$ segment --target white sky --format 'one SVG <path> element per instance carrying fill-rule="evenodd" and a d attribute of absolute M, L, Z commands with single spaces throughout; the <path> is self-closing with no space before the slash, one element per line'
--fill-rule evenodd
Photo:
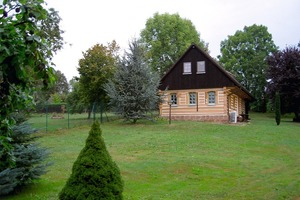
<path fill-rule="evenodd" d="M 211 56 L 215 57 L 220 54 L 220 42 L 228 37 L 228 35 L 233 35 L 237 30 L 241 30 L 246 26 L 250 26 L 254 24 L 268 26 L 268 32 L 272 34 L 275 44 L 282 49 L 289 45 L 296 45 L 300 40 L 300 0 L 189 0 L 99 0 L 86 0 L 82 1 L 66 0 L 46 0 L 49 6 L 54 8 L 58 11 L 62 19 L 61 29 L 65 31 L 64 37 L 65 41 L 73 45 L 65 45 L 64 49 L 56 54 L 53 61 L 56 65 L 55 69 L 62 71 L 69 81 L 74 76 L 78 76 L 77 68 L 79 59 L 82 59 L 82 53 L 97 43 L 105 45 L 114 40 L 124 49 L 128 47 L 128 42 L 134 37 L 138 37 L 148 18 L 152 17 L 155 12 L 163 13 L 167 12 L 171 14 L 178 13 L 182 18 L 186 18 L 192 21 L 203 40 L 209 43 L 209 48 Z"/>

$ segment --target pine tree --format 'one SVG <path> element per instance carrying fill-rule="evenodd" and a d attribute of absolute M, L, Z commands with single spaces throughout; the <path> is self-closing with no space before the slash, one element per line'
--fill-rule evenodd
<path fill-rule="evenodd" d="M 42 174 L 46 173 L 46 169 L 49 164 L 44 161 L 50 155 L 48 150 L 39 146 L 36 142 L 37 137 L 32 134 L 36 132 L 35 128 L 34 130 L 29 123 L 24 122 L 25 118 L 19 116 L 23 115 L 18 114 L 19 119 L 13 118 L 18 122 L 16 126 L 12 129 L 12 137 L 13 153 L 16 159 L 14 166 L 10 167 L 5 166 L 0 164 L 0 196 L 9 194 L 17 189 L 29 184 L 40 177 Z M 5 158 L 1 158 L 1 162 L 6 159 Z"/>
<path fill-rule="evenodd" d="M 279 125 L 281 121 L 281 107 L 280 94 L 277 92 L 276 91 L 275 98 L 275 118 L 277 125 Z"/>
<path fill-rule="evenodd" d="M 91 199 L 95 200 L 100 199 L 122 199 L 123 185 L 119 169 L 115 162 L 112 161 L 112 159 L 107 150 L 103 139 L 101 135 L 101 131 L 100 126 L 98 122 L 94 122 L 87 138 L 85 147 L 81 151 L 77 159 L 74 163 L 72 170 L 72 173 L 63 189 L 62 190 L 59 195 L 59 199 L 63 200 L 84 199 Z"/>
<path fill-rule="evenodd" d="M 145 51 L 141 44 L 137 40 L 133 40 L 129 46 L 130 52 L 125 52 L 125 56 L 122 58 L 114 75 L 114 79 L 109 81 L 105 86 L 105 90 L 106 90 L 110 99 L 110 103 L 116 112 L 120 115 L 127 120 L 132 120 L 134 124 L 138 119 L 147 118 L 146 113 L 156 108 L 159 100 L 160 99 L 157 93 L 159 84 L 159 75 L 155 72 L 153 72 L 146 62 L 145 55 Z"/>

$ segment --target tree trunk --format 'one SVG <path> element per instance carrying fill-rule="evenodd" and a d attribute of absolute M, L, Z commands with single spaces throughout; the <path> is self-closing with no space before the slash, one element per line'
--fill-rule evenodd
<path fill-rule="evenodd" d="M 88 119 L 91 119 L 91 110 L 88 110 Z"/>
<path fill-rule="evenodd" d="M 265 94 L 262 100 L 261 111 L 262 113 L 266 113 L 267 109 L 267 103 L 265 95 L 266 96 Z"/>

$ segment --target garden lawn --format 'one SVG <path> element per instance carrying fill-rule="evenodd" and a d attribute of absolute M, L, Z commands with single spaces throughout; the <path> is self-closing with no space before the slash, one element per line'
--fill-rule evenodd
<path fill-rule="evenodd" d="M 185 122 L 173 121 L 170 126 L 166 120 L 161 120 L 156 123 L 148 122 L 139 122 L 135 125 L 129 124 L 119 120 L 102 124 L 101 128 L 105 142 L 112 157 L 120 168 L 125 185 L 124 192 L 124 199 L 227 199 L 300 199 L 300 123 L 292 123 L 290 119 L 283 119 L 280 125 L 276 125 L 274 117 L 263 114 L 252 114 L 250 124 L 221 124 L 198 122 Z M 71 173 L 72 166 L 84 144 L 90 129 L 89 125 L 70 129 L 64 129 L 52 132 L 42 133 L 41 143 L 52 151 L 50 160 L 54 162 L 47 173 L 42 177 L 40 181 L 4 199 L 24 200 L 29 199 L 57 199 L 60 191 Z"/>

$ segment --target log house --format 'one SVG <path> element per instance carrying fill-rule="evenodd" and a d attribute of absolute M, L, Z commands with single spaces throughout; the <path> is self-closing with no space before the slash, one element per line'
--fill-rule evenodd
<path fill-rule="evenodd" d="M 197 46 L 192 44 L 187 50 L 161 79 L 161 83 L 159 90 L 163 97 L 163 101 L 160 105 L 160 116 L 167 118 L 169 118 L 171 108 L 171 118 L 175 120 L 212 121 L 219 122 L 235 122 L 239 119 L 248 120 L 249 103 L 255 99 L 240 83 L 215 60 L 206 52 Z"/>

